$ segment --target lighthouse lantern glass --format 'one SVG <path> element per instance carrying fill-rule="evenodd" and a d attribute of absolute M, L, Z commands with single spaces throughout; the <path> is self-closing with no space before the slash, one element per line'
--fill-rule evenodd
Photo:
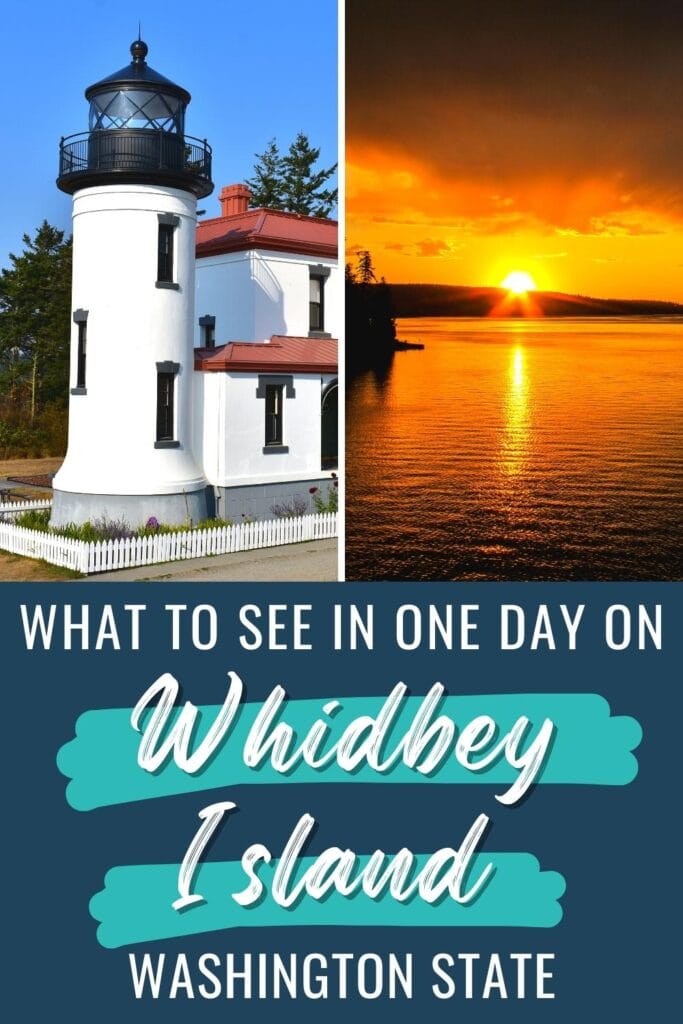
<path fill-rule="evenodd" d="M 182 135 L 184 131 L 184 105 L 179 97 L 159 91 L 137 89 L 113 90 L 100 93 L 93 97 L 90 106 L 89 124 L 90 130 L 145 129 L 161 130 Z"/>

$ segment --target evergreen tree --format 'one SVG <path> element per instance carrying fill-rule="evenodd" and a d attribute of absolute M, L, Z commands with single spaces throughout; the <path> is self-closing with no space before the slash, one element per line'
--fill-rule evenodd
<path fill-rule="evenodd" d="M 320 149 L 311 147 L 307 136 L 300 132 L 290 147 L 288 153 L 282 158 L 283 174 L 284 208 L 289 211 L 307 216 L 327 217 L 337 202 L 338 189 L 328 189 L 323 187 L 335 173 L 337 165 L 316 171 L 314 167 L 320 156 Z"/>
<path fill-rule="evenodd" d="M 255 207 L 261 207 L 280 210 L 284 209 L 283 169 L 283 159 L 280 154 L 275 139 L 271 139 L 264 153 L 256 155 L 257 162 L 254 166 L 254 177 L 245 181 L 251 192 L 250 206 Z"/>
<path fill-rule="evenodd" d="M 362 284 L 370 284 L 376 281 L 376 277 L 370 252 L 366 250 L 359 250 L 357 257 L 357 266 L 356 279 Z"/>
<path fill-rule="evenodd" d="M 296 213 L 306 216 L 328 217 L 337 201 L 338 190 L 323 187 L 336 171 L 336 164 L 326 169 L 314 170 L 320 155 L 320 148 L 311 148 L 308 138 L 300 132 L 284 157 L 280 154 L 275 138 L 270 141 L 264 153 L 256 155 L 257 162 L 254 166 L 254 175 L 245 181 L 251 192 L 250 206 Z"/>
<path fill-rule="evenodd" d="M 71 240 L 64 241 L 64 234 L 44 221 L 33 238 L 23 235 L 24 252 L 18 256 L 10 254 L 11 268 L 0 273 L 0 394 L 12 408 L 33 423 L 37 412 L 48 403 L 67 406 L 69 363 L 71 288 Z"/>
<path fill-rule="evenodd" d="M 358 373 L 371 368 L 381 373 L 390 365 L 396 345 L 396 328 L 390 290 L 384 279 L 378 283 L 369 250 L 360 250 L 357 255 L 356 270 L 348 263 L 346 269 L 346 359 L 347 371 L 351 377 Z"/>

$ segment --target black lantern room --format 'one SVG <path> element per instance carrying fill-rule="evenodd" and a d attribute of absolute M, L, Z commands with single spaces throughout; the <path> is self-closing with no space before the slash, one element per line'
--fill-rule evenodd
<path fill-rule="evenodd" d="M 132 62 L 122 69 L 89 87 L 84 94 L 90 103 L 89 132 L 61 139 L 58 187 L 68 193 L 100 184 L 161 184 L 190 191 L 199 198 L 207 196 L 213 189 L 211 178 L 211 150 L 207 143 L 184 134 L 185 110 L 191 98 L 187 91 L 152 69 L 146 62 L 147 44 L 138 38 L 131 46 Z"/>

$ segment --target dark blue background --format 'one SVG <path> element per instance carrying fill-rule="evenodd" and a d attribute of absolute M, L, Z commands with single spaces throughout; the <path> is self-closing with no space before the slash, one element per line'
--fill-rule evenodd
<path fill-rule="evenodd" d="M 676 1005 L 678 988 L 676 924 L 679 913 L 679 805 L 683 592 L 679 584 L 377 584 L 330 585 L 3 585 L 0 589 L 4 662 L 4 823 L 6 980 L 3 1003 L 13 1019 L 40 1020 L 58 1013 L 73 1021 L 270 1021 L 275 1011 L 293 1020 L 372 1020 L 390 1013 L 394 1021 L 565 1021 L 611 1019 L 636 1022 Z M 538 786 L 520 806 L 503 808 L 489 786 L 306 785 L 241 787 L 80 813 L 68 807 L 55 759 L 59 747 L 73 737 L 76 717 L 88 708 L 131 706 L 162 671 L 172 671 L 182 683 L 185 697 L 197 703 L 220 703 L 228 668 L 241 674 L 250 700 L 262 698 L 279 682 L 293 697 L 387 693 L 401 679 L 418 695 L 440 679 L 451 693 L 549 691 L 601 692 L 615 714 L 633 714 L 643 725 L 639 777 L 628 787 Z M 300 814 L 308 810 L 318 821 L 311 854 L 335 843 L 368 853 L 378 845 L 389 852 L 404 845 L 423 852 L 459 843 L 478 812 L 494 820 L 483 850 L 528 850 L 567 879 L 563 920 L 555 929 L 308 929 L 234 930 L 139 947 L 149 951 L 186 952 L 190 961 L 201 952 L 415 952 L 416 980 L 413 1000 L 260 1001 L 133 999 L 127 951 L 101 949 L 87 905 L 112 865 L 180 861 L 195 827 L 198 809 L 217 798 L 235 799 L 239 806 L 212 846 L 211 859 L 238 859 L 251 842 L 264 841 L 277 856 Z M 431 995 L 430 957 L 438 952 L 555 952 L 555 1000 L 437 1000 Z M 19 616 L 19 603 L 87 602 L 95 619 L 103 604 L 147 603 L 141 652 L 26 651 Z M 479 653 L 399 652 L 392 642 L 393 611 L 400 603 L 480 603 Z M 496 627 L 499 604 L 587 603 L 577 652 L 498 652 Z M 244 653 L 237 644 L 237 610 L 243 603 L 313 603 L 312 653 Z M 610 603 L 635 603 L 664 604 L 664 651 L 610 653 L 603 640 L 603 612 Z M 217 649 L 170 653 L 168 621 L 161 608 L 167 603 L 214 603 L 224 626 Z M 377 650 L 340 653 L 330 650 L 333 602 L 375 604 Z M 32 714 L 30 738 L 23 729 L 28 708 Z"/>

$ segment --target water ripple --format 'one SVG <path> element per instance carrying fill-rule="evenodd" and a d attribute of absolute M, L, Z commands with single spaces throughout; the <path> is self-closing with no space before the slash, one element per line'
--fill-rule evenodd
<path fill-rule="evenodd" d="M 349 384 L 347 420 L 347 579 L 683 579 L 683 322 L 634 320 L 501 322 L 435 319 L 400 322 L 399 336 L 425 342 L 425 351 L 399 353 L 381 387 L 371 372 Z"/>

